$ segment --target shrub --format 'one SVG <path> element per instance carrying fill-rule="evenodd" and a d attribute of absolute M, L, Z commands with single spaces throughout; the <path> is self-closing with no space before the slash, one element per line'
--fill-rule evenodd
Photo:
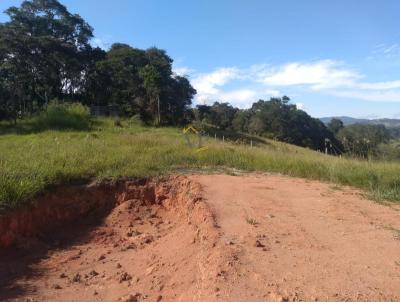
<path fill-rule="evenodd" d="M 143 126 L 145 125 L 141 118 L 140 119 L 140 115 L 136 114 L 137 115 L 133 115 L 128 121 L 129 126 Z"/>
<path fill-rule="evenodd" d="M 70 103 L 62 104 L 52 103 L 48 105 L 47 109 L 34 119 L 33 123 L 35 128 L 39 130 L 54 129 L 61 130 L 65 129 L 74 130 L 89 130 L 91 122 L 90 116 L 90 112 L 89 108 L 81 104 L 77 103 Z"/>
<path fill-rule="evenodd" d="M 114 126 L 117 127 L 121 127 L 122 128 L 123 127 L 122 122 L 120 119 L 116 119 L 115 121 L 114 119 Z"/>

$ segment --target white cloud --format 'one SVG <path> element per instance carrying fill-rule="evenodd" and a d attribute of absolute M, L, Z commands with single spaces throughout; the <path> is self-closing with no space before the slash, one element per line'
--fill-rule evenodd
<path fill-rule="evenodd" d="M 201 92 L 206 93 L 214 93 L 217 91 L 217 87 L 221 86 L 225 84 L 230 81 L 239 77 L 239 69 L 235 67 L 230 67 L 228 68 L 220 68 L 210 73 L 206 74 L 202 74 L 195 78 L 194 82 L 196 86 Z"/>
<path fill-rule="evenodd" d="M 194 71 L 194 70 L 188 67 L 184 66 L 180 67 L 173 67 L 173 73 L 174 73 L 179 76 L 187 76 L 191 75 Z"/>
<path fill-rule="evenodd" d="M 94 47 L 98 47 L 104 50 L 106 50 L 110 48 L 111 44 L 111 36 L 107 35 L 103 37 L 102 38 L 98 37 L 93 38 L 91 41 L 92 46 Z"/>
<path fill-rule="evenodd" d="M 368 101 L 375 102 L 400 102 L 400 90 L 378 91 L 353 90 L 339 90 L 335 91 L 331 91 L 330 94 L 337 96 L 346 98 L 350 98 Z"/>
<path fill-rule="evenodd" d="M 264 94 L 269 97 L 278 97 L 283 95 L 279 90 L 273 89 L 267 89 Z"/>
<path fill-rule="evenodd" d="M 197 97 L 202 100 L 212 97 L 220 93 L 219 87 L 223 86 L 232 80 L 239 78 L 240 73 L 238 68 L 234 67 L 227 68 L 219 68 L 210 73 L 200 74 L 194 77 L 192 81 L 193 85 L 197 91 L 198 95 Z"/>
<path fill-rule="evenodd" d="M 297 103 L 295 104 L 297 109 L 305 111 L 303 110 L 306 110 L 306 108 L 304 104 L 302 103 Z"/>
<path fill-rule="evenodd" d="M 320 60 L 311 62 L 292 62 L 281 65 L 256 64 L 246 68 L 230 67 L 218 68 L 209 73 L 199 73 L 186 67 L 175 68 L 174 72 L 178 74 L 185 74 L 190 73 L 192 77 L 192 84 L 198 93 L 194 102 L 211 104 L 215 101 L 228 102 L 235 106 L 242 108 L 248 107 L 257 100 L 280 96 L 287 94 L 291 96 L 317 92 L 321 94 L 367 101 L 382 102 L 400 102 L 400 80 L 395 79 L 391 81 L 379 82 L 365 82 L 366 76 L 352 69 L 337 61 L 331 60 Z M 305 109 L 304 103 L 296 103 L 299 109 Z"/>
<path fill-rule="evenodd" d="M 235 90 L 224 92 L 219 93 L 218 98 L 218 100 L 231 103 L 234 104 L 240 108 L 243 108 L 250 107 L 253 102 L 256 101 L 257 92 L 255 90 L 245 89 L 238 89 L 240 90 Z"/>
<path fill-rule="evenodd" d="M 400 44 L 395 43 L 393 44 L 382 44 L 376 45 L 372 52 L 372 54 L 371 58 L 375 58 L 381 56 L 388 57 L 386 58 L 391 58 L 395 57 L 400 56 Z"/>
<path fill-rule="evenodd" d="M 271 68 L 267 71 L 262 73 L 262 77 L 259 77 L 259 81 L 264 84 L 270 86 L 301 86 L 310 89 L 311 92 L 317 90 L 320 92 L 341 97 L 378 102 L 400 102 L 400 80 L 396 80 L 383 82 L 367 82 L 363 81 L 365 76 L 351 69 L 344 67 L 343 64 L 333 60 L 323 60 L 309 63 L 299 62 L 293 62 L 280 66 Z M 391 52 L 398 48 L 393 46 L 386 49 L 386 52 Z"/>
<path fill-rule="evenodd" d="M 396 80 L 394 81 L 381 82 L 371 83 L 356 83 L 354 86 L 361 89 L 372 90 L 383 90 L 396 89 L 400 88 L 400 80 Z"/>
<path fill-rule="evenodd" d="M 318 62 L 308 63 L 294 62 L 286 64 L 280 67 L 271 69 L 267 74 L 259 78 L 259 81 L 267 85 L 274 86 L 283 86 L 306 85 L 317 90 L 349 85 L 351 83 L 353 83 L 362 77 L 361 75 L 354 71 L 343 67 L 337 62 L 332 60 L 323 60 Z"/>
<path fill-rule="evenodd" d="M 235 106 L 242 108 L 250 107 L 252 103 L 262 98 L 264 99 L 281 95 L 280 91 L 274 88 L 254 87 L 254 83 L 258 85 L 256 80 L 259 75 L 264 72 L 267 65 L 262 64 L 258 65 L 254 65 L 248 68 L 241 69 L 237 67 L 227 67 L 219 68 L 209 73 L 203 73 L 194 76 L 191 82 L 194 87 L 197 91 L 196 102 L 204 104 L 210 104 L 216 101 L 228 102 Z M 236 81 L 237 89 L 229 89 L 225 87 L 233 81 Z"/>

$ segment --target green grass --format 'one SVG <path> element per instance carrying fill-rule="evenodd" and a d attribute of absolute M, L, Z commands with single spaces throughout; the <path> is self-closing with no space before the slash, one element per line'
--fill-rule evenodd
<path fill-rule="evenodd" d="M 253 147 L 216 141 L 212 138 L 202 140 L 208 149 L 198 152 L 186 145 L 181 129 L 173 128 L 147 128 L 134 123 L 123 121 L 121 127 L 117 127 L 111 119 L 96 120 L 95 127 L 88 131 L 52 131 L 5 134 L 11 130 L 0 130 L 0 168 L 0 208 L 4 209 L 17 207 L 26 203 L 34 196 L 52 185 L 106 178 L 154 176 L 177 172 L 188 169 L 217 169 L 232 168 L 248 171 L 261 171 L 282 173 L 288 175 L 327 181 L 341 185 L 349 185 L 366 190 L 374 199 L 381 200 L 400 201 L 400 163 L 365 161 L 328 156 L 306 149 L 272 141 Z"/>
<path fill-rule="evenodd" d="M 66 103 L 64 104 L 50 103 L 45 110 L 31 120 L 34 129 L 43 131 L 44 130 L 54 129 L 61 130 L 89 130 L 91 122 L 90 119 L 90 110 L 86 107 L 79 103 Z"/>

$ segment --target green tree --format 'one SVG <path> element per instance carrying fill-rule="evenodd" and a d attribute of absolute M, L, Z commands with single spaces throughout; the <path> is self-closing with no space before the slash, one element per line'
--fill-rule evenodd
<path fill-rule="evenodd" d="M 168 93 L 166 97 L 166 106 L 163 106 L 164 109 L 163 114 L 165 121 L 169 124 L 184 124 L 189 122 L 192 118 L 192 111 L 190 107 L 193 98 L 196 93 L 196 91 L 192 86 L 187 78 L 182 76 L 173 76 L 170 80 L 169 86 Z"/>
<path fill-rule="evenodd" d="M 324 126 L 322 122 L 309 116 L 306 112 L 297 109 L 295 105 L 289 103 L 290 99 L 285 96 L 281 98 L 272 98 L 268 101 L 260 100 L 252 105 L 249 116 L 248 131 L 253 134 L 260 135 L 289 143 L 320 150 L 324 149 L 325 145 L 325 140 L 328 139 L 336 148 L 335 152 L 339 153 L 341 149 L 340 144 L 328 129 Z"/>
<path fill-rule="evenodd" d="M 161 111 L 160 96 L 162 88 L 161 82 L 162 76 L 158 71 L 155 66 L 148 64 L 141 71 L 141 75 L 143 79 L 143 87 L 145 88 L 147 95 L 149 99 L 149 105 L 148 107 L 150 112 L 155 116 L 156 124 L 159 125 L 161 124 Z"/>
<path fill-rule="evenodd" d="M 330 131 L 334 134 L 336 135 L 344 126 L 343 122 L 339 119 L 335 118 L 332 118 L 330 122 L 329 122 L 327 126 Z"/>
<path fill-rule="evenodd" d="M 207 122 L 207 118 L 210 114 L 211 110 L 211 106 L 205 104 L 203 105 L 197 105 L 195 111 L 195 117 L 197 121 L 202 122 Z"/>
<path fill-rule="evenodd" d="M 142 85 L 143 81 L 139 71 L 148 63 L 145 55 L 145 51 L 137 49 L 125 44 L 116 43 L 112 45 L 110 49 L 101 60 L 96 61 L 95 67 L 89 74 L 89 79 L 87 85 L 87 91 L 91 104 L 104 106 L 107 105 L 113 105 L 118 106 L 122 114 L 130 116 L 136 114 L 142 114 L 145 118 L 146 114 L 139 109 L 145 107 L 144 100 L 146 92 Z"/>
<path fill-rule="evenodd" d="M 61 4 L 56 0 L 33 0 L 22 2 L 21 7 L 11 7 L 5 11 L 11 20 L 0 25 L 0 60 L 0 72 L 5 75 L 3 88 L 11 90 L 10 97 L 21 112 L 33 112 L 36 107 L 40 108 L 50 100 L 54 98 L 62 99 L 67 98 L 74 98 L 80 91 L 82 87 L 81 82 L 85 67 L 85 60 L 91 49 L 89 41 L 93 36 L 91 27 L 78 15 L 72 14 Z"/>
<path fill-rule="evenodd" d="M 146 57 L 148 62 L 141 71 L 141 75 L 143 79 L 143 86 L 145 89 L 149 100 L 148 107 L 154 119 L 158 125 L 162 124 L 162 112 L 168 110 L 168 105 L 167 98 L 172 76 L 172 64 L 173 60 L 166 54 L 165 50 L 162 50 L 154 47 L 146 50 Z"/>
<path fill-rule="evenodd" d="M 241 132 L 249 132 L 249 127 L 251 115 L 251 111 L 249 110 L 237 110 L 237 111 L 234 118 L 232 122 L 233 129 L 236 131 Z M 257 128 L 254 124 L 253 127 L 252 125 L 253 129 Z"/>
<path fill-rule="evenodd" d="M 355 125 L 350 125 L 343 128 L 339 131 L 338 136 L 344 147 L 346 152 L 352 155 L 364 158 L 367 158 L 371 156 L 377 156 L 378 150 L 378 145 L 383 143 L 387 143 L 390 138 L 390 134 L 384 125 L 373 125 L 353 124 Z"/>

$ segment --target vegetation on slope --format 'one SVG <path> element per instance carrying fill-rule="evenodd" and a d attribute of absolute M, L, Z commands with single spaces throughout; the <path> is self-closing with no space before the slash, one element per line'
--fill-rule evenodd
<path fill-rule="evenodd" d="M 10 7 L 6 12 L 10 20 L 0 24 L 0 121 L 22 122 L 17 125 L 0 124 L 0 208 L 7 208 L 19 206 L 50 185 L 94 178 L 129 176 L 145 176 L 172 173 L 180 169 L 230 167 L 245 170 L 269 171 L 351 185 L 368 190 L 377 198 L 400 201 L 400 164 L 392 162 L 364 161 L 327 156 L 316 152 L 268 140 L 263 137 L 339 154 L 343 152 L 366 158 L 383 154 L 388 158 L 399 158 L 398 147 L 390 141 L 385 129 L 379 126 L 343 126 L 339 120 L 328 128 L 289 102 L 289 97 L 272 98 L 268 101 L 260 100 L 254 103 L 250 109 L 238 109 L 227 103 L 215 102 L 213 106 L 203 105 L 191 108 L 192 100 L 196 92 L 187 79 L 172 72 L 172 60 L 163 49 L 153 48 L 145 50 L 134 48 L 126 44 L 116 43 L 107 51 L 92 47 L 93 29 L 78 15 L 70 13 L 58 0 L 26 0 L 18 7 Z M 206 141 L 208 149 L 198 152 L 186 144 L 179 128 L 145 128 L 141 124 L 171 126 L 183 125 L 195 121 L 203 130 L 221 133 L 228 139 L 238 137 L 239 132 L 245 133 L 239 140 L 258 144 L 254 148 L 211 140 Z M 122 122 L 110 120 L 91 120 L 87 106 L 115 108 L 118 113 L 129 120 Z"/>
<path fill-rule="evenodd" d="M 247 171 L 262 171 L 275 172 L 312 179 L 318 179 L 346 185 L 350 185 L 367 190 L 377 199 L 400 200 L 400 163 L 365 161 L 335 157 L 279 142 L 269 141 L 252 148 L 248 145 L 239 145 L 228 142 L 215 141 L 214 138 L 204 138 L 202 143 L 209 148 L 200 152 L 188 146 L 182 134 L 182 130 L 177 128 L 156 128 L 144 127 L 129 121 L 122 121 L 121 126 L 116 126 L 113 119 L 96 120 L 91 131 L 49 131 L 25 133 L 12 133 L 0 135 L 0 208 L 18 207 L 29 201 L 31 197 L 44 190 L 50 185 L 83 181 L 94 178 L 123 177 L 136 177 L 153 176 L 179 172 L 183 169 L 215 169 L 224 167 L 235 168 Z"/>
<path fill-rule="evenodd" d="M 236 109 L 228 103 L 215 102 L 213 106 L 201 105 L 196 108 L 191 107 L 196 92 L 188 79 L 173 72 L 172 60 L 165 50 L 156 48 L 140 49 L 121 43 L 115 43 L 106 51 L 92 46 L 93 30 L 87 22 L 77 15 L 70 13 L 66 7 L 56 0 L 26 0 L 18 7 L 11 7 L 5 12 L 9 18 L 8 22 L 0 23 L 0 120 L 7 120 L 17 123 L 19 119 L 26 119 L 39 114 L 43 117 L 51 118 L 50 114 L 44 113 L 50 102 L 67 103 L 78 102 L 85 106 L 91 106 L 92 112 L 129 117 L 137 116 L 147 125 L 182 126 L 194 120 L 211 124 L 223 130 L 234 130 L 262 136 L 314 149 L 325 149 L 327 139 L 338 146 L 333 135 L 322 122 L 309 116 L 306 112 L 297 109 L 294 104 L 289 104 L 289 97 L 272 98 L 268 101 L 256 100 L 250 109 Z"/>

